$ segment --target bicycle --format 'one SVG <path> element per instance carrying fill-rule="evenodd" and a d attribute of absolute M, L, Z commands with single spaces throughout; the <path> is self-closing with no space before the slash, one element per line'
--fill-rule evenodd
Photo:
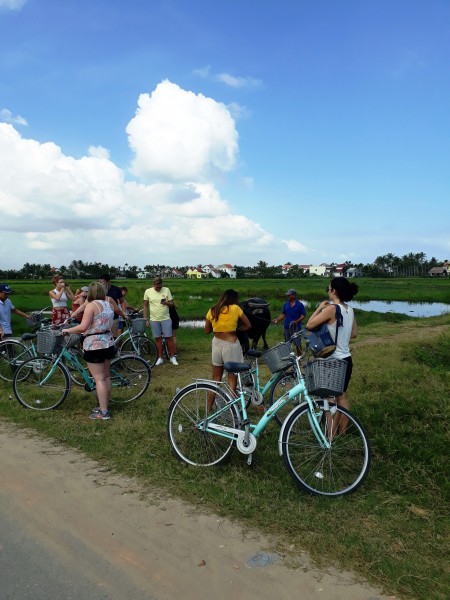
<path fill-rule="evenodd" d="M 151 368 L 155 365 L 157 358 L 157 350 L 155 342 L 146 335 L 146 320 L 140 317 L 141 311 L 131 315 L 125 319 L 127 329 L 119 336 L 115 340 L 115 344 L 120 353 L 131 354 L 135 354 L 146 360 Z"/>
<path fill-rule="evenodd" d="M 235 447 L 248 458 L 247 463 L 251 465 L 258 438 L 279 410 L 299 396 L 301 400 L 298 406 L 294 407 L 284 421 L 279 436 L 278 447 L 285 466 L 299 488 L 312 495 L 339 496 L 354 492 L 363 482 L 369 472 L 371 456 L 370 444 L 364 429 L 355 416 L 345 409 L 324 398 L 311 398 L 306 383 L 295 354 L 291 352 L 288 359 L 296 373 L 298 383 L 279 398 L 261 417 L 256 423 L 251 423 L 247 413 L 247 403 L 242 383 L 242 374 L 249 373 L 250 365 L 243 363 L 225 363 L 225 369 L 237 375 L 238 384 L 235 396 L 225 383 L 203 380 L 198 380 L 178 391 L 170 404 L 167 425 L 168 438 L 174 454 L 182 461 L 193 466 L 210 466 L 222 464 L 229 459 Z"/>
<path fill-rule="evenodd" d="M 14 338 L 6 338 L 0 342 L 0 379 L 12 383 L 15 371 L 25 360 L 38 355 L 34 341 L 37 335 L 36 332 L 43 327 L 51 323 L 51 319 L 43 319 L 41 315 L 51 307 L 47 307 L 41 310 L 33 312 L 28 322 L 32 329 L 31 333 L 26 333 L 22 334 L 20 339 Z"/>
<path fill-rule="evenodd" d="M 37 410 L 48 410 L 57 408 L 62 404 L 70 393 L 72 380 L 67 363 L 80 374 L 87 392 L 95 391 L 95 383 L 88 371 L 78 359 L 77 355 L 70 352 L 70 346 L 79 343 L 79 336 L 75 334 L 68 335 L 63 339 L 61 333 L 50 330 L 38 332 L 38 349 L 47 354 L 29 358 L 18 367 L 14 375 L 13 384 L 13 391 L 18 401 L 26 408 Z M 127 403 L 137 399 L 143 395 L 147 389 L 151 378 L 151 369 L 147 362 L 138 355 L 120 355 L 111 361 L 112 403 Z"/>

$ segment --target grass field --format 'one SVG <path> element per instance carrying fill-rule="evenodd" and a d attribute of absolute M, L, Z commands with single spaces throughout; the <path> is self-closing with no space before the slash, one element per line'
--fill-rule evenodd
<path fill-rule="evenodd" d="M 1 384 L 0 418 L 37 431 L 71 447 L 75 447 L 119 472 L 136 477 L 151 490 L 158 488 L 194 503 L 199 510 L 213 511 L 275 535 L 287 563 L 296 566 L 296 556 L 306 549 L 318 563 L 333 563 L 355 571 L 398 597 L 425 600 L 446 600 L 450 595 L 449 572 L 449 503 L 448 458 L 450 315 L 425 319 L 390 314 L 358 313 L 359 336 L 352 346 L 355 368 L 349 395 L 352 410 L 367 428 L 372 445 L 373 463 L 369 477 L 354 495 L 334 500 L 306 496 L 295 488 L 277 453 L 278 428 L 273 422 L 258 443 L 255 468 L 249 470 L 244 457 L 235 452 L 229 465 L 210 469 L 187 468 L 171 455 L 165 431 L 167 408 L 176 388 L 191 382 L 194 377 L 208 377 L 210 373 L 210 340 L 199 330 L 179 329 L 179 368 L 166 364 L 153 370 L 151 384 L 144 397 L 134 404 L 115 411 L 113 420 L 104 424 L 88 421 L 87 415 L 95 400 L 85 392 L 75 389 L 60 409 L 43 414 L 25 410 L 10 397 L 11 389 Z M 202 301 L 186 310 L 192 317 L 205 315 L 204 303 L 211 304 L 224 288 L 223 283 L 174 281 L 171 285 L 183 314 L 185 297 L 200 295 Z M 256 295 L 265 297 L 273 282 L 263 282 L 263 287 L 251 287 L 257 282 L 233 282 L 242 297 Z M 448 301 L 449 282 L 434 282 L 439 287 L 432 291 L 435 301 Z M 412 285 L 410 297 L 403 297 L 397 288 L 395 299 L 417 301 L 427 296 Z M 306 280 L 311 287 L 301 296 L 323 298 L 324 280 L 316 287 Z M 272 295 L 278 311 L 286 283 L 277 281 L 278 288 Z M 281 333 L 280 327 L 269 327 L 269 344 L 278 343 Z M 38 290 L 28 297 L 25 289 L 15 285 L 18 299 L 38 296 Z M 138 298 L 146 285 L 140 283 L 134 292 Z M 386 288 L 384 297 L 371 295 L 368 299 L 386 299 L 390 292 Z M 288 283 L 302 290 L 303 280 Z M 357 281 L 363 290 L 368 282 Z M 43 292 L 39 297 L 45 304 L 46 298 Z M 417 287 L 425 280 L 416 280 Z"/>

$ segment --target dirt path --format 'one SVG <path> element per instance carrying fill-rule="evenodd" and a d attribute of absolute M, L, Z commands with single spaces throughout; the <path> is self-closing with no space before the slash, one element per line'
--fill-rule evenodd
<path fill-rule="evenodd" d="M 0 591 L 0 598 L 62 599 L 86 597 L 76 587 L 82 583 L 89 599 L 134 600 L 155 599 L 159 600 L 260 599 L 265 598 L 315 600 L 392 600 L 366 584 L 356 582 L 352 574 L 339 572 L 334 569 L 320 570 L 314 568 L 306 555 L 290 558 L 290 569 L 273 550 L 275 542 L 255 532 L 244 531 L 240 526 L 213 515 L 199 515 L 194 508 L 158 493 L 143 497 L 138 482 L 109 473 L 79 453 L 59 446 L 5 423 L 0 423 L 0 517 L 12 528 L 18 527 L 29 542 L 27 548 L 40 548 L 39 555 L 47 564 L 46 584 L 52 589 L 28 595 L 29 577 L 27 569 L 32 568 L 36 552 L 28 550 L 28 557 L 20 561 L 21 576 L 11 592 Z M 6 571 L 15 561 L 13 544 L 6 543 L 3 528 L 0 543 L 0 581 L 6 581 Z M 63 569 L 63 589 L 71 588 L 74 595 L 57 591 L 56 573 Z"/>

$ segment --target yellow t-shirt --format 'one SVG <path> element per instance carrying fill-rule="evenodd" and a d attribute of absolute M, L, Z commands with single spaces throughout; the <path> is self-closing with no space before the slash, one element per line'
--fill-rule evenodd
<path fill-rule="evenodd" d="M 213 332 L 235 332 L 237 328 L 238 319 L 242 316 L 243 312 L 242 308 L 237 305 L 230 305 L 227 307 L 223 307 L 220 314 L 218 319 L 214 321 L 210 308 L 205 318 L 212 323 Z"/>
<path fill-rule="evenodd" d="M 170 291 L 167 287 L 162 287 L 160 291 L 156 291 L 153 287 L 146 290 L 144 294 L 144 302 L 146 299 L 149 303 L 149 319 L 152 321 L 162 321 L 170 319 L 169 307 L 160 303 L 162 299 L 168 301 L 172 300 L 172 295 Z"/>

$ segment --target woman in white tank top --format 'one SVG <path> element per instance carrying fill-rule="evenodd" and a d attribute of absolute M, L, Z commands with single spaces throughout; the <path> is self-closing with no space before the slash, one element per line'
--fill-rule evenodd
<path fill-rule="evenodd" d="M 69 299 L 73 301 L 75 297 L 73 293 L 70 289 L 70 284 L 66 285 L 62 276 L 56 275 L 53 279 L 54 286 L 56 287 L 48 292 L 52 303 L 52 324 L 57 325 L 63 324 L 65 320 L 69 318 L 70 314 L 67 305 L 67 300 Z"/>
<path fill-rule="evenodd" d="M 345 277 L 337 277 L 332 279 L 327 288 L 329 300 L 321 302 L 306 324 L 306 328 L 312 330 L 326 322 L 333 339 L 336 339 L 336 310 L 334 305 L 339 304 L 343 319 L 343 325 L 338 328 L 337 347 L 331 358 L 341 359 L 347 361 L 347 370 L 344 390 L 343 394 L 337 397 L 337 403 L 348 410 L 349 404 L 345 394 L 352 374 L 353 364 L 349 346 L 350 338 L 357 338 L 357 325 L 353 310 L 347 303 L 358 293 L 358 286 L 354 283 L 349 282 Z M 345 428 L 344 423 L 340 428 Z"/>

